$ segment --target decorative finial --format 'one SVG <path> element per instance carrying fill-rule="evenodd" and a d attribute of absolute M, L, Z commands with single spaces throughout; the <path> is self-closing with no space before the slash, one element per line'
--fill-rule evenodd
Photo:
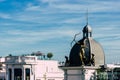
<path fill-rule="evenodd" d="M 87 26 L 88 24 L 88 10 L 87 8 L 86 16 Z"/>

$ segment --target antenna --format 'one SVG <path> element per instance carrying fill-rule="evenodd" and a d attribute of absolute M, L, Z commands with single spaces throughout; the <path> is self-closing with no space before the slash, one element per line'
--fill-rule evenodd
<path fill-rule="evenodd" d="M 86 15 L 86 20 L 87 22 L 86 22 L 88 26 L 88 9 L 87 8 Z"/>

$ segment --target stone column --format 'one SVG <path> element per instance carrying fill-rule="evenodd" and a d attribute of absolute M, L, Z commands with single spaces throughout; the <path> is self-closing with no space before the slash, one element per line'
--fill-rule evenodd
<path fill-rule="evenodd" d="M 22 70 L 22 80 L 25 80 L 25 69 L 23 65 Z"/>
<path fill-rule="evenodd" d="M 114 80 L 114 69 L 112 69 L 112 71 L 111 80 Z"/>
<path fill-rule="evenodd" d="M 14 80 L 14 66 L 12 66 L 12 80 Z"/>
<path fill-rule="evenodd" d="M 67 80 L 68 80 L 67 69 L 65 69 L 64 72 L 64 79 Z"/>
<path fill-rule="evenodd" d="M 6 64 L 6 80 L 8 80 L 9 75 L 8 64 Z"/>
<path fill-rule="evenodd" d="M 81 72 L 82 70 L 82 80 L 85 80 L 85 74 L 86 70 L 82 68 Z"/>

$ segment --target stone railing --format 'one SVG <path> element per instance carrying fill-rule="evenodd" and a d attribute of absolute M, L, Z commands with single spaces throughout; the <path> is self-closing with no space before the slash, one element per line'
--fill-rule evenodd
<path fill-rule="evenodd" d="M 36 56 L 9 56 L 5 57 L 5 63 L 14 63 L 12 64 L 17 63 L 29 63 L 30 61 L 30 63 L 34 62 L 32 63 L 36 62 L 37 58 Z"/>

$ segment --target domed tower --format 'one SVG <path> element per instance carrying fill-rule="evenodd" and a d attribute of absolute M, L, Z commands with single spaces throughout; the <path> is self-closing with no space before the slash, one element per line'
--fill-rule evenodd
<path fill-rule="evenodd" d="M 83 66 L 81 65 L 88 66 L 97 66 L 104 65 L 105 63 L 105 59 L 104 52 L 100 44 L 93 39 L 92 36 L 92 29 L 88 24 L 83 28 L 82 32 L 83 30 L 83 38 L 77 42 L 75 43 L 70 52 L 69 59 L 69 64 L 70 62 L 69 66 Z"/>

